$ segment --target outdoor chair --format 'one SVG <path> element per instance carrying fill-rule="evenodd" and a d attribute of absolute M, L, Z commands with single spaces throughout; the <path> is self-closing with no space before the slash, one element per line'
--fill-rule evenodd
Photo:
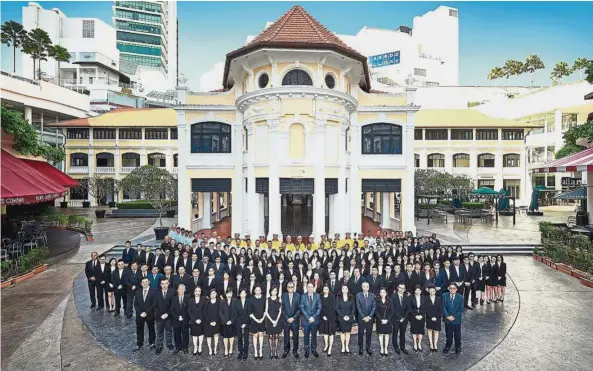
<path fill-rule="evenodd" d="M 3 261 L 10 260 L 10 256 L 7 249 L 0 249 L 0 260 Z"/>
<path fill-rule="evenodd" d="M 10 258 L 14 259 L 24 255 L 23 246 L 21 242 L 15 242 L 7 249 L 7 253 L 12 257 Z"/>
<path fill-rule="evenodd" d="M 29 240 L 25 241 L 22 245 L 22 250 L 23 248 L 24 253 L 27 253 L 34 249 L 36 249 L 38 246 L 37 241 L 33 239 L 34 240 Z"/>
<path fill-rule="evenodd" d="M 2 248 L 7 249 L 10 245 L 11 239 L 9 238 L 3 238 L 2 241 Z"/>

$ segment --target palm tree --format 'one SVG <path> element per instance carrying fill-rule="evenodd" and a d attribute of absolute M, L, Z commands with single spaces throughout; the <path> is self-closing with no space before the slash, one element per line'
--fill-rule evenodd
<path fill-rule="evenodd" d="M 59 83 L 60 77 L 60 63 L 63 62 L 67 62 L 69 61 L 71 56 L 67 49 L 65 48 L 60 45 L 53 45 L 55 46 L 51 46 L 48 52 L 48 55 L 53 58 L 57 62 L 58 66 L 58 71 L 57 75 L 58 79 L 58 83 Z"/>
<path fill-rule="evenodd" d="M 554 67 L 551 73 L 551 77 L 554 82 L 554 83 L 558 83 L 558 79 L 562 84 L 563 80 L 563 77 L 565 77 L 569 76 L 572 72 L 570 68 L 569 67 L 567 62 L 558 62 Z"/>
<path fill-rule="evenodd" d="M 534 54 L 532 54 L 527 57 L 525 62 L 523 66 L 524 72 L 526 72 L 530 73 L 531 77 L 531 86 L 533 86 L 534 78 L 534 74 L 537 70 L 546 68 L 543 62 L 539 56 Z"/>
<path fill-rule="evenodd" d="M 500 67 L 494 67 L 490 72 L 487 78 L 492 81 L 496 80 L 505 76 L 504 71 L 504 69 Z M 496 87 L 496 82 L 495 85 Z"/>
<path fill-rule="evenodd" d="M 51 46 L 52 46 L 52 42 L 47 32 L 40 28 L 36 28 L 28 32 L 27 36 L 23 42 L 23 52 L 30 55 L 33 60 L 34 74 L 34 80 L 36 73 L 36 60 L 39 60 L 39 78 L 41 74 L 41 70 L 40 66 L 42 61 L 47 61 L 48 52 Z"/>
<path fill-rule="evenodd" d="M 580 79 L 583 79 L 583 73 L 584 71 L 587 67 L 589 60 L 586 58 L 581 57 L 576 59 L 573 65 L 572 70 L 574 72 L 580 71 Z"/>
<path fill-rule="evenodd" d="M 593 84 L 593 60 L 589 60 L 587 63 L 587 67 L 585 69 L 585 80 L 591 84 Z"/>
<path fill-rule="evenodd" d="M 20 23 L 13 21 L 6 21 L 1 27 L 1 43 L 13 48 L 13 73 L 16 73 L 16 49 L 22 45 L 23 41 L 26 36 L 27 32 Z"/>
<path fill-rule="evenodd" d="M 523 72 L 523 62 L 516 60 L 510 59 L 505 62 L 505 63 L 503 67 L 504 75 L 505 76 L 508 81 L 510 77 L 511 76 L 518 76 L 522 74 Z M 509 82 L 509 86 L 510 88 L 510 84 Z"/>

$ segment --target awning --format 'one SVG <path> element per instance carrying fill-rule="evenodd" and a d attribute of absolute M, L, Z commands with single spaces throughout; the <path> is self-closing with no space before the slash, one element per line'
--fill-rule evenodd
<path fill-rule="evenodd" d="M 46 162 L 42 161 L 38 161 L 25 159 L 20 159 L 23 161 L 34 168 L 34 169 L 57 182 L 59 184 L 65 187 L 72 188 L 79 186 L 79 182 L 69 176 L 53 166 Z"/>
<path fill-rule="evenodd" d="M 5 205 L 26 204 L 50 201 L 63 196 L 67 190 L 60 184 L 51 178 L 38 171 L 21 159 L 15 157 L 2 149 L 2 154 L 0 168 L 2 179 L 0 204 Z"/>
<path fill-rule="evenodd" d="M 560 172 L 583 171 L 593 171 L 593 146 L 592 148 L 588 148 L 582 151 L 566 157 L 550 162 L 531 170 L 535 173 L 551 173 Z"/>
<path fill-rule="evenodd" d="M 583 200 L 587 198 L 586 193 L 586 187 L 581 187 L 581 188 L 563 193 L 558 195 L 553 198 L 558 199 L 564 199 L 579 200 Z"/>

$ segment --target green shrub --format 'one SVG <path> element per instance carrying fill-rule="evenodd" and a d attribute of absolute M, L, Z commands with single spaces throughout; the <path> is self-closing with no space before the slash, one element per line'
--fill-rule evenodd
<path fill-rule="evenodd" d="M 139 201 L 134 201 L 118 203 L 117 206 L 118 209 L 154 209 L 153 205 L 147 200 L 143 200 Z M 177 206 L 177 201 L 171 201 L 171 206 L 173 207 Z"/>
<path fill-rule="evenodd" d="M 483 209 L 485 204 L 486 203 L 480 202 L 462 202 L 462 207 L 468 209 Z"/>
<path fill-rule="evenodd" d="M 33 249 L 25 255 L 19 258 L 19 273 L 23 274 L 31 270 L 37 266 L 43 263 L 49 254 L 49 249 L 45 246 L 40 246 L 39 248 Z"/>

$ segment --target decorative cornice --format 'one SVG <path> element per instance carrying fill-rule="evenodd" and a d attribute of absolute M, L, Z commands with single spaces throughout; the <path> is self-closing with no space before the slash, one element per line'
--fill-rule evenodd
<path fill-rule="evenodd" d="M 421 109 L 421 106 L 410 106 L 359 106 L 357 110 L 359 112 L 415 112 Z"/>
<path fill-rule="evenodd" d="M 317 88 L 309 86 L 282 86 L 282 87 L 262 89 L 249 93 L 243 95 L 236 100 L 236 106 L 242 113 L 246 110 L 248 106 L 261 102 L 275 99 L 298 98 L 313 98 L 331 101 L 341 104 L 350 112 L 355 111 L 358 105 L 357 100 L 351 96 L 342 92 L 328 89 Z"/>
<path fill-rule="evenodd" d="M 236 111 L 236 107 L 232 105 L 206 105 L 186 104 L 182 104 L 171 107 L 176 110 L 181 110 L 210 111 Z"/>
<path fill-rule="evenodd" d="M 280 119 L 276 118 L 274 119 L 269 119 L 267 120 L 268 130 L 271 131 L 277 131 L 279 128 L 280 123 Z"/>
<path fill-rule="evenodd" d="M 319 132 L 323 132 L 324 131 L 327 124 L 327 120 L 321 119 L 316 119 L 315 122 L 315 131 Z"/>
<path fill-rule="evenodd" d="M 251 121 L 247 121 L 244 125 L 247 131 L 248 136 L 249 136 L 253 135 L 254 129 L 255 124 Z"/>

